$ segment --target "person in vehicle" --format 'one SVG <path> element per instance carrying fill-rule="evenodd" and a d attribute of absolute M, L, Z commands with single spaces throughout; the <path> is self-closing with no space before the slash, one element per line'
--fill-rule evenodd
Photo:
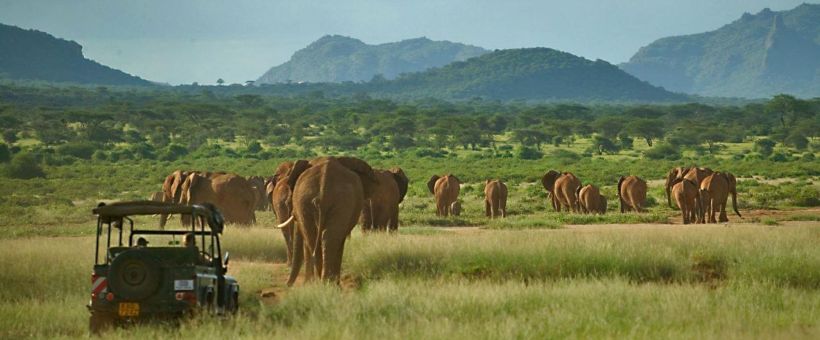
<path fill-rule="evenodd" d="M 202 264 L 209 264 L 211 262 L 206 253 L 199 251 L 196 245 L 195 235 L 192 233 L 185 233 L 183 240 L 183 247 L 189 247 L 195 249 L 198 255 L 199 262 Z"/>
<path fill-rule="evenodd" d="M 136 247 L 147 247 L 148 245 L 148 241 L 143 237 L 139 237 L 136 243 Z"/>

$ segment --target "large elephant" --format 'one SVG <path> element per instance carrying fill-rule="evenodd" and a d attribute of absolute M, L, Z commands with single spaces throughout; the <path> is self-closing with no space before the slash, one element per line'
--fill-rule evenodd
<path fill-rule="evenodd" d="M 678 178 L 672 182 L 671 189 L 671 195 L 677 205 L 681 211 L 683 223 L 686 224 L 697 222 L 691 218 L 696 215 L 699 220 L 700 212 L 701 210 L 697 184 L 692 180 L 683 178 Z"/>
<path fill-rule="evenodd" d="M 434 195 L 436 200 L 437 216 L 442 216 L 447 217 L 452 213 L 451 205 L 457 201 L 460 190 L 461 181 L 455 176 L 451 174 L 447 174 L 442 177 L 434 174 L 427 183 L 430 193 Z"/>
<path fill-rule="evenodd" d="M 307 254 L 308 277 L 314 268 L 323 280 L 338 283 L 340 275 L 345 241 L 356 224 L 361 213 L 364 200 L 371 197 L 378 183 L 375 173 L 367 163 L 359 159 L 350 157 L 322 157 L 309 162 L 297 161 L 288 175 L 288 183 L 292 188 L 292 216 L 277 227 L 281 227 L 291 224 L 295 225 L 298 230 L 294 235 L 293 259 L 287 285 L 293 285 L 300 271 L 304 255 Z"/>
<path fill-rule="evenodd" d="M 563 205 L 567 211 L 579 212 L 577 190 L 581 185 L 580 180 L 573 174 L 569 172 L 560 173 L 550 169 L 542 178 L 542 184 L 549 194 L 552 206 L 554 210 L 560 212 Z"/>
<path fill-rule="evenodd" d="M 226 222 L 241 224 L 255 224 L 255 216 L 254 209 L 256 205 L 256 197 L 249 182 L 241 176 L 235 174 L 217 173 L 204 173 L 192 172 L 182 185 L 182 194 L 180 203 L 185 204 L 211 203 L 219 209 Z"/>
<path fill-rule="evenodd" d="M 362 231 L 379 230 L 383 231 L 388 229 L 392 232 L 397 231 L 399 219 L 399 204 L 403 201 L 408 189 L 409 180 L 401 168 L 396 167 L 389 170 L 374 170 L 378 183 L 371 197 L 363 202 L 363 208 L 361 216 Z"/>
<path fill-rule="evenodd" d="M 491 180 L 487 179 L 485 183 L 485 187 L 484 191 L 485 197 L 485 215 L 491 218 L 502 217 L 506 217 L 506 204 L 508 192 L 507 186 L 500 180 Z"/>
<path fill-rule="evenodd" d="M 255 207 L 255 211 L 265 211 L 270 209 L 270 200 L 266 199 L 267 195 L 266 190 L 266 178 L 259 176 L 252 176 L 247 179 L 249 183 L 250 183 L 257 198 L 257 203 Z"/>
<path fill-rule="evenodd" d="M 620 203 L 620 209 L 622 213 L 630 210 L 638 212 L 642 212 L 646 197 L 647 189 L 647 185 L 646 181 L 636 176 L 623 176 L 619 179 L 618 186 L 618 195 Z"/>
<path fill-rule="evenodd" d="M 266 186 L 266 193 L 268 197 L 273 211 L 276 217 L 277 224 L 283 224 L 292 215 L 292 192 L 291 187 L 288 183 L 288 174 L 294 166 L 294 162 L 287 161 L 280 164 L 275 173 Z M 295 230 L 292 225 L 286 225 L 281 228 L 287 251 L 287 264 L 291 267 L 293 256 L 293 234 Z M 307 161 L 302 161 L 302 166 L 308 166 Z"/>
<path fill-rule="evenodd" d="M 605 214 L 607 209 L 607 201 L 605 196 L 601 195 L 598 187 L 590 184 L 578 188 L 577 194 L 579 201 L 579 209 L 586 213 L 590 213 Z"/>
<path fill-rule="evenodd" d="M 736 179 L 732 173 L 718 171 L 707 177 L 700 183 L 700 195 L 702 207 L 701 214 L 708 215 L 708 223 L 727 222 L 728 218 L 726 212 L 726 202 L 729 194 L 732 194 L 732 201 L 733 209 L 738 216 L 742 218 L 737 208 L 737 202 Z M 719 212 L 719 218 L 717 222 L 715 219 L 715 214 Z M 706 221 L 707 216 L 703 216 L 701 220 Z"/>
<path fill-rule="evenodd" d="M 165 178 L 162 187 L 163 196 L 162 201 L 168 203 L 180 203 L 180 199 L 182 195 L 181 188 L 184 182 L 190 173 L 188 171 L 176 170 Z M 167 223 L 168 214 L 160 214 L 160 228 L 164 228 Z"/>

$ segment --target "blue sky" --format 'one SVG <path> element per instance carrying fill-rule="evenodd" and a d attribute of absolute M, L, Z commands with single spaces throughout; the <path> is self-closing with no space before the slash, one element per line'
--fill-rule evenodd
<path fill-rule="evenodd" d="M 255 79 L 271 67 L 286 62 L 292 53 L 326 34 L 340 34 L 357 38 L 372 44 L 425 36 L 431 39 L 456 41 L 493 49 L 542 46 L 562 50 L 591 59 L 603 59 L 616 64 L 627 60 L 637 49 L 665 36 L 697 33 L 712 30 L 739 18 L 744 12 L 755 13 L 767 7 L 773 10 L 788 10 L 807 0 L 665 0 L 463 1 L 393 1 L 231 0 L 149 0 L 129 1 L 77 0 L 70 1 L 18 0 L 0 0 L 0 23 L 45 31 L 58 37 L 76 41 L 81 44 L 87 57 L 150 80 L 175 84 L 196 82 L 213 83 L 220 77 L 231 83 Z"/>

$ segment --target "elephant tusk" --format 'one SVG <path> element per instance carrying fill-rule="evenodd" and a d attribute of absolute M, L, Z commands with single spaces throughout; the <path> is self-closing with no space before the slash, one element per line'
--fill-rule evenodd
<path fill-rule="evenodd" d="M 281 229 L 288 227 L 289 225 L 293 223 L 294 219 L 294 217 L 292 214 L 291 217 L 289 219 L 282 223 L 277 225 L 276 228 Z"/>

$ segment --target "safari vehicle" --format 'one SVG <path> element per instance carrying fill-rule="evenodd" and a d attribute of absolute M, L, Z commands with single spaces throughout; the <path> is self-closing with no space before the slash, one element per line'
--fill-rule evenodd
<path fill-rule="evenodd" d="M 90 312 L 90 331 L 95 333 L 112 326 L 154 319 L 166 320 L 203 310 L 215 314 L 233 313 L 238 310 L 239 285 L 233 277 L 226 275 L 229 255 L 221 256 L 220 235 L 223 229 L 223 217 L 213 205 L 183 205 L 149 201 L 136 201 L 107 204 L 102 203 L 92 211 L 97 215 L 95 262 L 91 279 L 91 300 L 87 306 Z M 177 214 L 190 216 L 190 226 L 180 230 L 157 230 L 135 229 L 134 215 Z M 194 240 L 194 244 L 182 245 L 180 239 Z M 152 238 L 154 243 L 136 242 Z M 153 245 L 166 240 L 165 244 Z"/>

